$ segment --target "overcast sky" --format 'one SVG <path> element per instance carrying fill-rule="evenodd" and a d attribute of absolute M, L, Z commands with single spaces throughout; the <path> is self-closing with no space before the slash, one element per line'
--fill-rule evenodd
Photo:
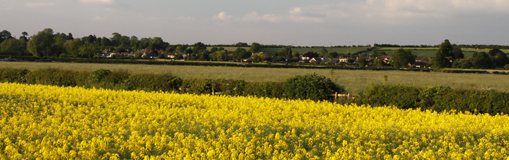
<path fill-rule="evenodd" d="M 317 45 L 349 45 L 381 43 L 400 44 L 438 44 L 448 38 L 452 43 L 469 44 L 492 44 L 509 45 L 509 0 L 314 0 L 181 0 L 15 0 L 0 0 L 0 30 L 7 30 L 19 37 L 24 30 L 32 35 L 46 28 L 51 28 L 56 32 L 71 33 L 76 37 L 82 37 L 91 34 L 102 37 L 111 37 L 114 31 L 126 36 L 149 37 L 160 37 L 172 44 L 192 44 L 198 42 L 209 44 L 232 44 L 238 42 L 308 46 Z"/>

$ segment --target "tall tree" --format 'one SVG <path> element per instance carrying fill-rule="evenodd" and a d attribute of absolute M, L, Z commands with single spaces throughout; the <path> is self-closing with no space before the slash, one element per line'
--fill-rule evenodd
<path fill-rule="evenodd" d="M 454 60 L 455 57 L 452 50 L 453 50 L 453 48 L 451 44 L 447 38 L 444 42 L 442 42 L 439 48 L 439 49 L 435 55 L 435 57 L 433 63 L 434 67 L 438 68 L 442 68 L 451 67 L 451 60 Z"/>
<path fill-rule="evenodd" d="M 42 30 L 35 35 L 33 35 L 27 45 L 27 50 L 35 56 L 38 57 L 44 57 L 51 56 L 52 50 L 51 52 L 52 45 L 54 42 L 53 34 L 53 30 L 49 28 Z"/>
<path fill-rule="evenodd" d="M 207 49 L 206 45 L 201 42 L 198 42 L 194 44 L 193 47 L 193 53 L 195 53 L 206 52 L 207 50 Z"/>
<path fill-rule="evenodd" d="M 79 55 L 80 49 L 79 51 L 81 44 L 82 46 L 81 40 L 77 38 L 78 39 L 68 40 L 64 43 L 64 47 L 66 51 L 66 56 L 73 57 L 78 57 Z"/>
<path fill-rule="evenodd" d="M 475 68 L 492 68 L 492 63 L 488 53 L 482 52 L 481 52 L 476 54 L 475 54 L 473 58 L 473 64 Z"/>
<path fill-rule="evenodd" d="M 10 56 L 17 54 L 18 54 L 20 49 L 19 50 L 20 44 L 19 46 L 19 41 L 16 39 L 11 38 L 11 39 L 4 40 L 0 45 L 1 49 L 2 52 L 8 54 Z"/>
<path fill-rule="evenodd" d="M 6 30 L 4 30 L 0 32 L 0 43 L 1 43 L 5 40 L 13 38 L 14 37 L 12 37 L 10 32 Z"/>
<path fill-rule="evenodd" d="M 250 48 L 253 53 L 256 53 L 260 51 L 261 45 L 258 43 L 254 42 L 251 44 L 251 48 Z"/>
<path fill-rule="evenodd" d="M 413 55 L 410 50 L 406 50 L 402 48 L 400 48 L 392 53 L 390 61 L 390 64 L 394 66 L 393 67 L 398 69 L 401 68 L 406 67 L 410 62 L 410 64 L 414 64 L 415 63 L 415 59 Z"/>

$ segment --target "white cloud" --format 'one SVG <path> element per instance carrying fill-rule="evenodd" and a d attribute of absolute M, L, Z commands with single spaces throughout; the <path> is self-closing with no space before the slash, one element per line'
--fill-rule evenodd
<path fill-rule="evenodd" d="M 46 7 L 53 6 L 56 4 L 52 3 L 28 3 L 24 5 L 27 7 L 35 8 Z"/>
<path fill-rule="evenodd" d="M 323 22 L 325 17 L 326 16 L 320 13 L 315 13 L 310 10 L 303 10 L 302 8 L 298 7 L 296 8 L 295 8 L 290 11 L 289 12 L 289 18 L 294 21 L 299 22 Z"/>
<path fill-rule="evenodd" d="M 280 17 L 277 16 L 273 14 L 266 14 L 262 16 L 258 15 L 255 11 L 244 16 L 241 20 L 251 22 L 267 21 L 271 22 L 275 22 L 279 21 Z"/>
<path fill-rule="evenodd" d="M 213 17 L 213 19 L 216 19 L 224 21 L 228 21 L 231 17 L 231 15 L 226 15 L 226 12 L 220 12 L 219 14 Z"/>
<path fill-rule="evenodd" d="M 89 4 L 113 4 L 114 0 L 78 0 L 82 3 Z"/>

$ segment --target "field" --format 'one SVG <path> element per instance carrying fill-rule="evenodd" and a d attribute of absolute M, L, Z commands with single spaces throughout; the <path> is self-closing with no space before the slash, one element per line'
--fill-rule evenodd
<path fill-rule="evenodd" d="M 264 98 L 177 94 L 156 92 L 120 91 L 0 83 L 0 159 L 125 159 L 312 159 L 470 159 L 508 159 L 509 153 L 506 148 L 509 144 L 509 118 L 506 114 L 497 116 L 424 112 L 414 110 L 400 110 L 388 107 L 371 108 L 366 106 L 342 105 L 327 102 L 291 101 Z"/>
<path fill-rule="evenodd" d="M 325 48 L 330 52 L 336 52 L 346 54 L 349 52 L 352 53 L 354 53 L 367 49 L 367 47 L 354 47 L 350 48 Z M 316 52 L 320 54 L 321 48 L 292 48 L 293 53 L 294 52 L 298 52 L 301 54 L 303 54 L 311 51 L 312 52 Z M 278 52 L 282 50 L 284 48 L 274 48 L 262 47 L 260 50 L 261 52 L 272 53 Z M 225 49 L 229 51 L 233 51 L 237 49 L 238 47 L 222 47 Z M 249 50 L 249 47 L 241 47 L 239 48 L 245 48 L 243 49 Z M 213 47 L 207 47 L 208 51 L 209 50 Z"/>
<path fill-rule="evenodd" d="M 142 65 L 118 64 L 102 64 L 80 63 L 46 63 L 24 62 L 0 62 L 0 68 L 25 68 L 30 70 L 34 70 L 48 67 L 55 68 L 73 70 L 95 71 L 99 69 L 120 70 L 127 70 L 132 73 L 154 73 L 158 74 L 167 73 L 171 73 L 183 78 L 237 79 L 244 80 L 251 82 L 268 81 L 284 81 L 292 76 L 315 73 L 329 77 L 336 83 L 345 87 L 346 90 L 352 94 L 356 94 L 363 91 L 368 88 L 373 84 L 399 84 L 413 86 L 446 85 L 454 88 L 473 89 L 492 89 L 500 91 L 509 92 L 509 77 L 506 75 L 484 74 L 468 74 L 448 73 L 426 72 L 388 71 L 345 70 L 317 69 L 290 69 L 268 68 L 221 67 L 203 66 Z M 387 76 L 387 81 L 385 81 L 385 76 Z"/>
<path fill-rule="evenodd" d="M 430 57 L 435 57 L 436 51 L 437 53 L 438 48 L 403 48 L 411 50 L 411 52 L 419 57 L 423 56 Z M 470 57 L 472 57 L 474 53 L 478 52 L 482 52 L 477 50 L 465 49 L 467 50 L 462 50 L 465 57 L 465 58 Z M 377 50 L 386 52 L 386 54 L 389 54 L 396 50 L 401 48 L 389 47 L 384 47 Z M 486 51 L 487 52 L 490 50 Z M 505 53 L 507 53 L 506 51 Z"/>

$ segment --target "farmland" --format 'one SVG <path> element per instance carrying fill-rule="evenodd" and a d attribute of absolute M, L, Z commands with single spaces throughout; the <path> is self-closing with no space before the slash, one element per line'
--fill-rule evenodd
<path fill-rule="evenodd" d="M 35 70 L 45 68 L 55 68 L 82 71 L 94 71 L 99 69 L 120 70 L 126 70 L 132 73 L 153 73 L 158 74 L 171 73 L 183 78 L 235 79 L 244 80 L 251 82 L 274 81 L 283 81 L 295 75 L 302 75 L 311 73 L 315 73 L 329 77 L 336 83 L 344 87 L 350 94 L 356 94 L 363 91 L 368 88 L 373 84 L 400 84 L 410 86 L 435 86 L 439 85 L 450 86 L 454 88 L 471 89 L 492 89 L 500 91 L 509 92 L 509 80 L 506 75 L 484 74 L 457 74 L 449 73 L 427 72 L 386 71 L 348 70 L 310 69 L 293 69 L 271 68 L 257 68 L 205 66 L 147 65 L 113 64 L 68 63 L 45 63 L 23 62 L 0 62 L 0 68 L 25 68 L 31 70 Z M 384 78 L 387 77 L 387 82 Z"/>
<path fill-rule="evenodd" d="M 334 48 L 326 47 L 327 51 L 331 52 L 335 52 L 345 54 L 350 53 L 354 53 L 365 50 L 369 47 L 359 47 L 339 48 Z M 320 54 L 321 48 L 292 48 L 293 53 L 294 52 L 298 52 L 301 54 L 303 54 L 309 52 L 315 52 Z M 262 47 L 259 52 L 272 53 L 280 52 L 283 48 L 271 47 Z M 232 51 L 236 50 L 238 47 L 223 47 L 225 50 Z M 243 49 L 249 50 L 249 47 L 241 47 L 239 48 L 245 48 Z M 209 50 L 213 47 L 207 47 L 208 51 Z"/>
<path fill-rule="evenodd" d="M 155 92 L 124 91 L 33 85 L 0 83 L 0 90 L 0 140 L 0 159 L 75 159 L 145 159 L 149 158 L 162 159 L 273 159 L 308 159 L 312 158 L 325 159 L 450 159 L 503 159 L 509 156 L 506 147 L 509 141 L 508 115 L 497 116 L 427 112 L 412 110 L 401 110 L 388 107 L 376 107 L 333 104 L 335 103 L 261 98 L 179 94 Z"/>

